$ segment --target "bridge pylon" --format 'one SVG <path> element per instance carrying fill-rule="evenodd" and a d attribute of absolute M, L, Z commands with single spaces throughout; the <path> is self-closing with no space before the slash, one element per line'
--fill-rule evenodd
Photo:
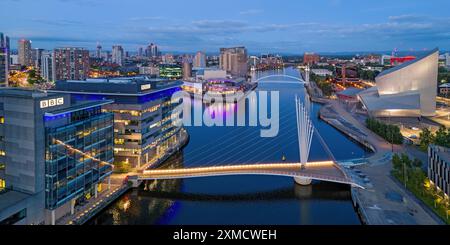
<path fill-rule="evenodd" d="M 309 109 L 302 103 L 296 94 L 295 100 L 296 106 L 296 114 L 297 126 L 298 140 L 301 169 L 304 169 L 308 160 L 310 152 L 313 133 L 314 133 L 314 128 L 311 120 L 309 114 Z M 301 178 L 296 177 L 295 180 L 298 184 L 303 185 L 307 185 L 311 183 L 311 179 Z M 310 105 L 307 101 L 308 107 Z"/>

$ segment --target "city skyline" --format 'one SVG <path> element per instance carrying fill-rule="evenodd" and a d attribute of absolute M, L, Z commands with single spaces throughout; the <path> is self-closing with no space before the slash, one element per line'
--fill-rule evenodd
<path fill-rule="evenodd" d="M 182 1 L 172 1 L 171 4 L 158 2 L 149 3 L 145 1 L 137 0 L 124 5 L 118 1 L 84 0 L 80 1 L 66 0 L 48 0 L 36 2 L 25 0 L 7 0 L 0 12 L 3 17 L 15 21 L 1 21 L 0 30 L 11 37 L 11 47 L 17 50 L 17 40 L 24 38 L 33 40 L 33 47 L 50 49 L 67 46 L 78 46 L 94 50 L 98 41 L 106 49 L 115 45 L 121 45 L 127 50 L 136 51 L 152 42 L 157 44 L 163 52 L 194 52 L 200 50 L 207 52 L 216 52 L 220 47 L 245 46 L 252 52 L 300 53 L 309 51 L 322 52 L 345 52 L 397 50 L 418 50 L 431 49 L 437 46 L 446 51 L 450 44 L 450 18 L 446 16 L 446 10 L 450 5 L 447 1 L 439 1 L 432 4 L 421 1 L 378 1 L 377 4 L 357 1 L 324 0 L 313 3 L 300 1 L 281 3 L 265 1 L 232 1 L 223 5 L 212 5 L 203 0 L 187 4 Z M 120 11 L 120 15 L 113 14 Z"/>

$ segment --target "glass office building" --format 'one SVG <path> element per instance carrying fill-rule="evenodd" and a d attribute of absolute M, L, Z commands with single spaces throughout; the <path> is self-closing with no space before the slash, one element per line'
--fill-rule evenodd
<path fill-rule="evenodd" d="M 55 224 L 58 219 L 72 212 L 77 204 L 98 194 L 101 189 L 101 182 L 112 173 L 113 151 L 113 113 L 102 112 L 102 107 L 113 102 L 108 100 L 83 102 L 76 102 L 71 100 L 70 95 L 33 90 L 14 88 L 0 88 L 0 224 Z"/>
<path fill-rule="evenodd" d="M 98 184 L 102 182 L 111 172 L 112 168 L 109 164 L 113 164 L 113 113 L 102 113 L 100 104 L 96 103 L 91 103 L 93 107 L 88 107 L 78 110 L 71 108 L 49 113 L 44 116 L 46 141 L 45 161 L 46 205 L 47 209 L 54 209 L 60 207 L 77 196 L 76 202 L 80 202 L 93 196 L 95 196 L 99 188 Z"/>
<path fill-rule="evenodd" d="M 182 82 L 163 79 L 156 79 L 144 77 L 129 77 L 127 78 L 95 79 L 89 79 L 85 81 L 57 81 L 55 91 L 62 93 L 70 93 L 73 99 L 77 101 L 102 100 L 113 100 L 114 103 L 103 106 L 103 112 L 114 113 L 114 153 L 115 165 L 124 172 L 156 166 L 173 153 L 188 139 L 186 131 L 172 122 L 171 117 L 172 112 L 179 103 L 171 101 L 171 96 L 176 92 L 181 90 Z"/>

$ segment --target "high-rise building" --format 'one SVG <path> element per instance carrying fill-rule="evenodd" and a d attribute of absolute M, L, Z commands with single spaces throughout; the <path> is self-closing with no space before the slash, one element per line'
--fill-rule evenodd
<path fill-rule="evenodd" d="M 138 57 L 142 57 L 144 53 L 143 54 L 143 49 L 144 48 L 140 47 L 138 49 Z"/>
<path fill-rule="evenodd" d="M 55 76 L 54 61 L 54 57 L 53 52 L 47 51 L 48 52 L 43 52 L 41 59 L 41 64 L 40 73 L 42 78 L 49 82 L 54 81 L 55 81 Z"/>
<path fill-rule="evenodd" d="M 314 53 L 305 53 L 304 56 L 303 60 L 303 64 L 308 65 L 310 65 L 318 63 L 320 60 L 320 56 Z"/>
<path fill-rule="evenodd" d="M 112 48 L 112 63 L 114 63 L 120 66 L 124 65 L 123 64 L 124 58 L 124 51 L 122 47 L 123 46 L 118 45 L 114 45 Z"/>
<path fill-rule="evenodd" d="M 171 96 L 176 92 L 181 90 L 182 82 L 159 79 L 150 79 L 146 77 L 128 77 L 126 78 L 98 79 L 89 79 L 83 82 L 75 81 L 57 81 L 55 91 L 66 93 L 70 93 L 73 99 L 80 101 L 91 100 L 97 98 L 112 100 L 115 102 L 104 107 L 104 111 L 114 113 L 115 146 L 114 153 L 115 163 L 128 166 L 132 169 L 144 168 L 159 164 L 161 159 L 171 155 L 186 139 L 187 134 L 180 125 L 171 119 L 172 112 L 180 103 L 171 101 Z"/>
<path fill-rule="evenodd" d="M 41 62 L 42 54 L 44 51 L 44 49 L 36 48 L 34 49 L 32 49 L 32 64 L 36 69 L 40 70 L 41 68 Z"/>
<path fill-rule="evenodd" d="M 183 79 L 187 80 L 188 79 L 191 77 L 192 77 L 192 64 L 189 58 L 184 58 L 182 63 Z"/>
<path fill-rule="evenodd" d="M 54 62 L 55 76 L 55 80 L 84 80 L 88 78 L 89 66 L 89 51 L 82 48 L 67 47 L 65 48 L 58 48 L 54 50 Z"/>
<path fill-rule="evenodd" d="M 97 42 L 96 51 L 96 57 L 97 59 L 101 59 L 102 57 L 102 47 L 99 42 L 98 44 Z"/>
<path fill-rule="evenodd" d="M 22 39 L 21 38 L 18 42 L 18 47 L 19 63 L 24 66 L 29 66 L 33 65 L 32 57 L 31 42 L 30 40 Z"/>
<path fill-rule="evenodd" d="M 247 55 L 247 51 L 245 47 L 234 47 L 232 48 L 221 48 L 220 51 L 220 64 L 219 64 L 221 69 L 226 71 L 233 76 L 240 77 L 246 77 L 248 69 L 247 60 L 248 59 Z"/>
<path fill-rule="evenodd" d="M 445 56 L 445 63 L 447 67 L 450 67 L 450 53 L 446 53 Z"/>
<path fill-rule="evenodd" d="M 4 187 L 0 194 L 0 224 L 55 224 L 58 219 L 74 211 L 75 206 L 88 196 L 96 196 L 99 191 L 101 183 L 108 178 L 112 172 L 113 152 L 113 114 L 102 112 L 101 107 L 112 102 L 107 100 L 97 101 L 86 103 L 72 103 L 70 95 L 15 88 L 1 88 L 0 93 L 0 135 L 1 139 L 0 150 L 0 181 Z"/>
<path fill-rule="evenodd" d="M 8 86 L 9 68 L 11 62 L 10 61 L 10 44 L 9 37 L 0 32 L 0 87 Z"/>
<path fill-rule="evenodd" d="M 145 52 L 146 52 L 146 56 L 152 58 L 150 57 L 155 57 L 159 56 L 159 52 L 158 48 L 156 44 L 150 43 L 152 44 L 148 45 Z"/>
<path fill-rule="evenodd" d="M 198 51 L 200 52 L 197 52 L 194 58 L 193 63 L 193 67 L 204 68 L 206 67 L 206 54 L 204 52 Z"/>

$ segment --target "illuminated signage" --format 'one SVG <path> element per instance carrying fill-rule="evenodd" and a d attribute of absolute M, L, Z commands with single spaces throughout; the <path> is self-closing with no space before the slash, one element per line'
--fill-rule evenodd
<path fill-rule="evenodd" d="M 151 84 L 143 84 L 145 85 L 141 85 L 141 90 L 146 90 L 151 89 Z"/>
<path fill-rule="evenodd" d="M 45 108 L 52 107 L 65 104 L 64 103 L 64 98 L 62 97 L 53 99 L 45 100 L 40 101 L 40 108 Z"/>

